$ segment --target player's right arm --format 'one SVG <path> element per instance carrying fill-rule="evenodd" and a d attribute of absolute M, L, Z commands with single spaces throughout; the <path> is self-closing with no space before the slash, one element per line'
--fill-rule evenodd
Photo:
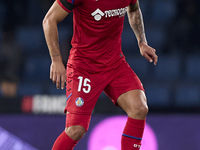
<path fill-rule="evenodd" d="M 45 37 L 52 63 L 51 62 L 50 73 L 50 78 L 55 84 L 56 82 L 56 86 L 59 90 L 61 83 L 61 89 L 64 89 L 66 78 L 66 70 L 62 61 L 62 59 L 59 46 L 58 35 L 58 31 L 57 24 L 63 20 L 69 13 L 62 8 L 58 3 L 59 2 L 55 1 L 47 13 L 43 21 L 43 29 Z"/>

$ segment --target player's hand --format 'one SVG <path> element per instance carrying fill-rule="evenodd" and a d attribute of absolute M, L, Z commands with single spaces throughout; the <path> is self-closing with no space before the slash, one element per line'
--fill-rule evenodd
<path fill-rule="evenodd" d="M 156 50 L 148 45 L 147 43 L 140 43 L 140 45 L 139 46 L 141 55 L 146 58 L 149 62 L 154 62 L 154 65 L 156 65 L 158 61 L 158 56 L 156 54 Z"/>
<path fill-rule="evenodd" d="M 50 79 L 54 82 L 52 83 L 56 83 L 57 90 L 58 88 L 59 90 L 61 84 L 61 89 L 64 89 L 65 84 L 66 80 L 66 70 L 62 62 L 63 61 L 53 61 L 50 68 Z"/>

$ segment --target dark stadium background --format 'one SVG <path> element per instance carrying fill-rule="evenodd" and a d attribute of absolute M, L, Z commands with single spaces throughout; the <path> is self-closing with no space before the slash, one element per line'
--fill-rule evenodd
<path fill-rule="evenodd" d="M 141 149 L 144 150 L 200 150 L 200 133 L 199 129 L 200 121 L 200 20 L 200 0 L 140 0 L 140 4 L 143 14 L 148 44 L 155 48 L 159 58 L 158 64 L 155 66 L 143 58 L 140 54 L 135 37 L 129 26 L 126 15 L 122 40 L 122 47 L 125 55 L 130 65 L 140 78 L 144 86 L 148 100 L 149 109 L 149 113 L 147 117 L 147 122 L 155 133 L 158 145 L 158 149 Z M 42 21 L 44 17 L 54 0 L 16 0 L 14 1 L 0 0 L 0 73 L 1 81 L 6 78 L 17 83 L 17 92 L 15 96 L 9 97 L 4 97 L 0 88 L 0 149 L 3 150 L 46 150 L 50 149 L 56 137 L 63 131 L 65 123 L 65 116 L 62 111 L 65 106 L 65 90 L 57 90 L 55 86 L 49 78 L 50 59 L 42 30 Z M 97 124 L 106 118 L 126 114 L 120 109 L 115 107 L 103 92 L 102 93 L 93 112 L 93 115 L 89 131 L 85 136 L 78 144 L 75 150 L 88 150 L 88 140 L 93 130 Z M 63 55 L 63 63 L 66 64 L 69 51 L 71 46 L 70 41 L 72 34 L 72 13 L 63 22 L 59 24 L 59 35 L 61 51 Z"/>

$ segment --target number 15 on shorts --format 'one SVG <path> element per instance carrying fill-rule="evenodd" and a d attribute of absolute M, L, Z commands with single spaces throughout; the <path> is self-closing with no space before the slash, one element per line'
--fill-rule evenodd
<path fill-rule="evenodd" d="M 79 92 L 82 91 L 85 93 L 89 93 L 91 90 L 91 85 L 89 83 L 91 82 L 90 79 L 86 78 L 84 78 L 81 76 L 79 76 L 78 79 L 79 79 L 78 90 Z"/>

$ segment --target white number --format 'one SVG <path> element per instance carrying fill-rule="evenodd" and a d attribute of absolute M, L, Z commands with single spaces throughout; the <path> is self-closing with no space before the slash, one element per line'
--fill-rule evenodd
<path fill-rule="evenodd" d="M 84 93 L 89 93 L 91 89 L 91 85 L 87 83 L 90 82 L 92 82 L 87 78 L 85 78 L 83 83 L 83 77 L 81 76 L 78 77 L 79 80 L 78 91 L 81 91 L 82 84 L 82 82 L 84 87 L 83 90 Z M 86 87 L 88 88 L 85 88 Z"/>
<path fill-rule="evenodd" d="M 81 91 L 81 89 L 83 78 L 84 77 L 80 76 L 78 78 L 79 80 L 78 91 Z"/>
<path fill-rule="evenodd" d="M 88 93 L 90 92 L 91 88 L 90 84 L 86 83 L 88 82 L 92 82 L 87 78 L 85 78 L 83 86 L 88 88 L 86 89 L 87 88 L 83 88 L 83 92 Z"/>

